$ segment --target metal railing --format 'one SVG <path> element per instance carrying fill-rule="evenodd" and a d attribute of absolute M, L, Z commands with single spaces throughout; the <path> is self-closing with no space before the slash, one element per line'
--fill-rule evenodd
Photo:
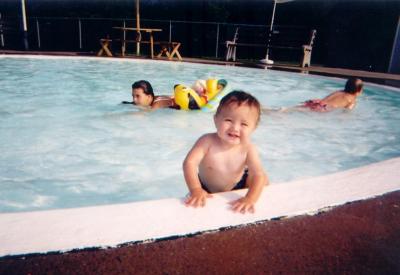
<path fill-rule="evenodd" d="M 28 22 L 28 34 L 29 50 L 36 51 L 63 51 L 96 53 L 100 47 L 99 40 L 106 37 L 115 38 L 121 38 L 121 32 L 112 28 L 118 26 L 134 26 L 136 21 L 131 19 L 123 18 L 82 18 L 60 17 L 29 17 Z M 158 28 L 164 31 L 155 35 L 155 40 L 164 41 L 179 41 L 182 45 L 180 51 L 183 56 L 189 57 L 212 58 L 224 58 L 226 49 L 224 42 L 232 39 L 236 28 L 240 28 L 239 40 L 248 43 L 262 44 L 268 41 L 269 25 L 236 24 L 228 23 L 167 20 L 157 20 L 141 19 L 142 28 Z M 22 19 L 17 17 L 4 18 L 0 20 L 0 34 L 2 34 L 2 48 L 20 50 L 24 49 L 21 26 Z M 274 36 L 292 33 L 290 38 L 300 45 L 308 38 L 309 29 L 298 26 L 285 26 L 275 25 L 273 31 Z M 266 48 L 241 49 L 239 56 L 243 59 L 260 59 L 265 55 Z M 118 45 L 113 45 L 114 51 L 118 51 Z"/>

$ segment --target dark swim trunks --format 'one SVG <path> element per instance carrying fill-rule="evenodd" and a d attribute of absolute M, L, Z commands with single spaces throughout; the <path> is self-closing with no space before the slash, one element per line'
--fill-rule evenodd
<path fill-rule="evenodd" d="M 241 179 L 230 191 L 235 190 L 246 188 L 246 182 L 248 175 L 248 171 L 246 168 Z M 203 189 L 209 193 L 213 193 L 208 190 L 208 189 L 203 183 L 199 177 L 200 182 Z"/>

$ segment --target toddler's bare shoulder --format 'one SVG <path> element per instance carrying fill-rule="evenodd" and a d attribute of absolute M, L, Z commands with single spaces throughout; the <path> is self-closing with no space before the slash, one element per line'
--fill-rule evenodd
<path fill-rule="evenodd" d="M 258 148 L 256 144 L 252 143 L 248 143 L 246 146 L 247 151 L 250 153 L 256 153 L 258 152 Z"/>
<path fill-rule="evenodd" d="M 213 143 L 214 141 L 215 143 L 216 135 L 215 133 L 208 133 L 203 135 L 198 139 L 197 143 L 199 143 L 203 145 L 209 145 Z"/>

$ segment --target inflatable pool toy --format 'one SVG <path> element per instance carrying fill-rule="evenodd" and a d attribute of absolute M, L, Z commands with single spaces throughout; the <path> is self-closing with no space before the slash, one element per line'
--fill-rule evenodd
<path fill-rule="evenodd" d="M 174 86 L 174 95 L 175 103 L 183 110 L 195 110 L 212 111 L 216 109 L 221 99 L 228 91 L 227 86 L 227 81 L 223 79 L 218 80 L 216 79 L 209 79 L 205 81 L 205 91 L 204 95 L 200 95 L 193 89 L 182 84 L 178 84 Z M 196 81 L 196 85 L 197 84 L 202 82 Z"/>
<path fill-rule="evenodd" d="M 229 87 L 227 82 L 225 79 L 222 79 L 218 80 L 217 86 L 220 87 L 214 97 L 209 100 L 206 104 L 202 106 L 201 110 L 205 112 L 210 112 L 214 111 L 218 108 L 220 100 L 227 94 L 231 91 L 230 87 Z"/>
<path fill-rule="evenodd" d="M 182 84 L 179 84 L 174 86 L 174 99 L 176 104 L 183 110 L 193 110 L 200 109 L 206 103 L 206 99 L 195 92 L 193 89 Z"/>

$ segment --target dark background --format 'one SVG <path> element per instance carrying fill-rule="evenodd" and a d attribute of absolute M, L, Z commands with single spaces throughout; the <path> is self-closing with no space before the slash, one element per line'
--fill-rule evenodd
<path fill-rule="evenodd" d="M 273 36 L 273 43 L 289 46 L 300 46 L 309 40 L 310 29 L 316 29 L 317 33 L 312 56 L 312 63 L 326 66 L 382 72 L 387 72 L 400 13 L 400 1 L 388 0 L 351 1 L 341 0 L 298 0 L 277 5 L 274 28 L 278 34 Z M 223 42 L 232 39 L 235 29 L 239 26 L 239 41 L 243 43 L 266 43 L 273 5 L 273 0 L 208 0 L 189 1 L 169 0 L 140 0 L 141 27 L 155 27 L 165 29 L 158 39 L 168 39 L 169 20 L 173 20 L 173 39 L 182 42 L 182 55 L 189 57 L 215 57 L 216 39 L 216 24 L 202 24 L 185 22 L 211 22 L 220 23 L 218 58 L 223 58 L 225 50 Z M 26 0 L 30 49 L 38 49 L 37 36 L 35 26 L 37 18 L 40 25 L 41 45 L 40 50 L 59 50 L 95 52 L 99 48 L 98 39 L 107 35 L 114 37 L 120 35 L 110 27 L 121 26 L 122 19 L 128 19 L 128 25 L 135 25 L 135 0 L 100 1 L 88 0 L 77 1 L 71 0 Z M 6 41 L 5 49 L 23 49 L 20 0 L 0 0 L 0 8 Z M 272 50 L 271 58 L 278 61 L 295 61 L 300 53 L 292 50 Z M 261 48 L 238 49 L 238 58 L 260 59 L 265 57 L 265 49 Z M 82 18 L 83 48 L 78 48 L 77 21 L 65 17 Z"/>

